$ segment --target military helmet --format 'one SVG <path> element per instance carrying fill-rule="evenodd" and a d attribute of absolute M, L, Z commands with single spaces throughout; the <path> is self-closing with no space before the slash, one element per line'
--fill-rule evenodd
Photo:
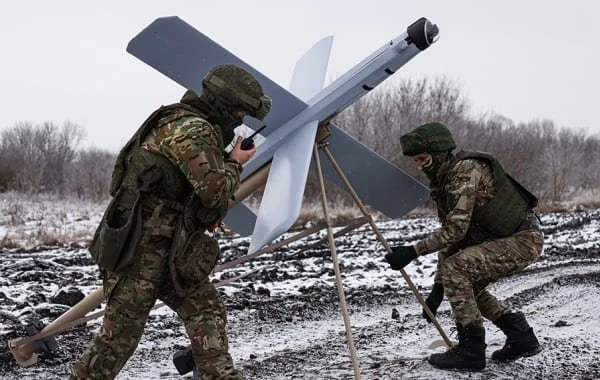
<path fill-rule="evenodd" d="M 400 137 L 400 140 L 404 155 L 408 156 L 412 156 L 423 153 L 429 153 L 442 152 L 454 149 L 456 145 L 451 133 L 445 125 L 437 122 L 423 124 L 412 131 Z"/>
<path fill-rule="evenodd" d="M 239 107 L 246 111 L 252 116 L 263 121 L 271 107 L 271 100 L 269 96 L 264 95 L 262 88 L 258 81 L 247 71 L 233 64 L 223 64 L 215 67 L 208 72 L 202 80 L 202 84 L 205 90 L 213 94 L 227 105 Z"/>

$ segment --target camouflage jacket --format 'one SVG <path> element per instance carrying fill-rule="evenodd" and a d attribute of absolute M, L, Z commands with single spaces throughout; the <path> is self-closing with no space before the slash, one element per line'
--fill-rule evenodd
<path fill-rule="evenodd" d="M 156 125 L 145 137 L 142 142 L 141 147 L 151 152 L 165 156 L 173 164 L 180 169 L 187 179 L 204 207 L 211 208 L 226 208 L 229 201 L 239 186 L 242 167 L 238 162 L 224 158 L 224 145 L 220 129 L 212 126 L 207 121 L 183 108 L 177 108 L 159 118 Z"/>
<path fill-rule="evenodd" d="M 495 194 L 494 179 L 491 168 L 482 161 L 475 159 L 466 159 L 456 162 L 449 160 L 440 167 L 440 174 L 445 176 L 446 180 L 441 182 L 440 188 L 431 188 L 432 197 L 436 204 L 441 227 L 416 244 L 415 249 L 419 255 L 431 253 L 451 246 L 460 242 L 466 237 L 474 210 L 486 204 Z"/>
<path fill-rule="evenodd" d="M 485 152 L 467 151 L 460 151 L 440 165 L 431 193 L 438 209 L 438 214 L 442 227 L 417 244 L 416 249 L 419 254 L 425 254 L 447 248 L 454 251 L 492 239 L 507 237 L 515 233 L 525 219 L 532 216 L 531 210 L 537 205 L 538 199 L 511 176 L 493 156 Z"/>

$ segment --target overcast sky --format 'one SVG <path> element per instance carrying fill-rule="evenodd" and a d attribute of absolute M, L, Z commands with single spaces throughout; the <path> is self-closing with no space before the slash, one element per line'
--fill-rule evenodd
<path fill-rule="evenodd" d="M 308 0 L 282 1 L 240 0 L 206 1 L 108 0 L 98 1 L 64 0 L 42 1 L 4 1 L 0 10 L 0 129 L 12 127 L 18 122 L 70 121 L 85 127 L 85 144 L 117 151 L 147 116 L 158 106 L 178 101 L 184 90 L 180 86 L 127 53 L 126 45 L 136 34 L 158 17 L 178 16 L 286 88 L 296 60 L 317 41 L 328 35 L 335 36 L 327 79 L 334 79 L 391 39 L 404 32 L 409 24 L 424 15 L 440 27 L 440 39 L 436 44 L 415 58 L 397 73 L 394 78 L 444 75 L 456 81 L 470 100 L 474 113 L 495 112 L 519 122 L 539 118 L 553 119 L 559 126 L 584 129 L 590 134 L 600 134 L 600 54 L 598 48 L 600 37 L 600 1 L 513 0 L 491 1 L 461 0 L 398 1 Z"/>

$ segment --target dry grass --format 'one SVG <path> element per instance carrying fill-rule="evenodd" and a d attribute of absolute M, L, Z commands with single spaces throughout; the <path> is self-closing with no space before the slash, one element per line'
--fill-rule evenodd
<path fill-rule="evenodd" d="M 83 202 L 75 199 L 65 200 L 47 194 L 37 195 L 10 193 L 0 193 L 0 249 L 8 251 L 62 246 L 72 246 L 83 247 L 88 246 L 108 201 L 98 202 Z M 600 208 L 600 196 L 589 194 L 580 194 L 569 201 L 561 202 L 541 202 L 536 211 L 541 214 L 546 213 Z M 332 223 L 344 222 L 363 216 L 359 208 L 337 199 L 327 207 Z M 321 202 L 305 202 L 298 219 L 292 228 L 299 229 L 311 224 L 325 221 L 324 212 Z M 408 213 L 406 217 L 436 217 L 436 211 L 427 203 Z M 367 208 L 374 220 L 385 220 L 386 216 L 375 210 Z M 252 211 L 258 212 L 258 200 L 244 202 Z"/>
<path fill-rule="evenodd" d="M 44 247 L 71 246 L 87 246 L 89 243 L 103 212 L 107 202 L 86 202 L 75 199 L 65 199 L 47 194 L 27 194 L 8 192 L 0 194 L 0 249 L 9 250 L 33 250 Z"/>
<path fill-rule="evenodd" d="M 19 248 L 19 245 L 16 240 L 8 236 L 8 234 L 7 233 L 0 241 L 0 249 L 12 250 L 15 249 Z"/>
<path fill-rule="evenodd" d="M 596 209 L 600 209 L 600 194 L 598 194 L 594 191 L 576 193 L 571 199 L 559 202 L 541 201 L 536 210 L 541 213 L 558 212 L 563 212 L 579 210 Z"/>
<path fill-rule="evenodd" d="M 309 203 L 311 204 L 304 205 L 301 211 L 298 219 L 295 223 L 293 227 L 301 227 L 311 223 L 323 221 L 325 220 L 325 212 L 321 203 Z M 341 222 L 346 221 L 364 216 L 358 207 L 349 207 L 332 204 L 328 206 L 328 212 L 331 222 Z"/>

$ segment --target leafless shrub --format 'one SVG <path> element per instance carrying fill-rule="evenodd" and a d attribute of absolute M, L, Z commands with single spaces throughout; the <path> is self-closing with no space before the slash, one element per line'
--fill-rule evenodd
<path fill-rule="evenodd" d="M 83 131 L 81 127 L 67 121 L 61 127 L 51 122 L 46 122 L 40 125 L 22 122 L 0 133 L 0 191 L 14 190 L 30 193 L 50 192 L 64 196 L 74 195 L 81 199 L 99 200 L 108 197 L 108 191 L 115 155 L 107 151 L 95 148 L 82 149 Z"/>
<path fill-rule="evenodd" d="M 13 189 L 30 192 L 54 192 L 65 193 L 65 179 L 67 175 L 67 165 L 73 160 L 77 147 L 83 137 L 83 131 L 81 127 L 67 121 L 60 127 L 51 122 L 46 122 L 40 125 L 35 126 L 30 123 L 22 122 L 9 129 L 3 131 L 0 136 L 0 150 L 4 163 L 0 173 L 5 176 L 0 182 Z"/>
<path fill-rule="evenodd" d="M 540 198 L 541 203 L 562 202 L 587 191 L 595 198 L 586 204 L 593 204 L 600 187 L 600 136 L 587 136 L 583 131 L 561 128 L 548 120 L 534 120 L 519 124 L 506 117 L 494 113 L 475 116 L 469 114 L 469 102 L 457 82 L 446 77 L 389 81 L 355 103 L 335 118 L 334 123 L 412 176 L 425 183 L 426 179 L 410 160 L 402 155 L 399 137 L 414 127 L 427 122 L 437 121 L 446 124 L 451 130 L 459 148 L 487 151 L 495 155 L 510 173 Z M 32 193 L 47 192 L 96 201 L 107 198 L 115 157 L 113 153 L 92 147 L 85 149 L 80 147 L 83 134 L 79 126 L 67 122 L 60 127 L 50 122 L 37 126 L 24 122 L 0 133 L 0 191 L 14 190 Z M 345 191 L 327 183 L 328 197 L 338 209 L 355 207 L 352 200 Z M 304 193 L 305 204 L 320 204 L 320 188 L 315 175 L 310 175 Z M 15 224 L 23 221 L 17 204 L 7 212 Z M 262 192 L 261 188 L 248 201 L 257 211 Z"/>
<path fill-rule="evenodd" d="M 0 248 L 7 249 L 17 248 L 22 249 L 34 249 L 41 246 L 63 246 L 75 244 L 85 246 L 89 243 L 106 206 L 106 202 L 96 202 L 71 198 L 64 199 L 54 194 L 48 193 L 40 193 L 6 192 L 0 194 L 0 244 Z M 8 216 L 11 210 L 18 210 L 18 218 Z"/>
<path fill-rule="evenodd" d="M 2 207 L 2 212 L 5 216 L 5 223 L 9 226 L 13 226 L 23 224 L 25 221 L 25 217 L 26 211 L 22 202 L 18 197 L 11 197 L 8 199 L 4 199 Z"/>
<path fill-rule="evenodd" d="M 108 197 L 113 167 L 115 159 L 115 155 L 108 151 L 95 148 L 91 148 L 87 150 L 78 152 L 77 156 L 70 166 L 69 186 L 69 190 L 80 199 L 89 199 L 94 201 L 98 201 Z"/>
<path fill-rule="evenodd" d="M 304 203 L 300 214 L 297 220 L 294 224 L 294 227 L 300 227 L 308 225 L 306 224 L 325 220 L 325 215 L 322 203 L 319 199 L 313 200 Z M 335 223 L 347 221 L 363 216 L 359 208 L 357 207 L 349 207 L 341 204 L 335 200 L 328 202 L 328 214 L 332 223 Z M 376 217 L 376 213 L 374 212 L 373 216 Z"/>
<path fill-rule="evenodd" d="M 12 238 L 7 234 L 0 240 L 0 249 L 5 249 L 9 250 L 12 249 L 19 248 L 19 244 Z"/>
<path fill-rule="evenodd" d="M 468 114 L 469 103 L 456 83 L 448 78 L 428 79 L 415 80 L 409 79 L 383 86 L 354 104 L 336 118 L 336 124 L 414 177 L 426 183 L 426 179 L 407 158 L 403 157 L 399 139 L 400 135 L 426 122 L 438 121 L 447 125 L 452 132 L 459 148 L 486 151 L 495 155 L 509 172 L 539 197 L 541 202 L 559 202 L 575 197 L 583 191 L 590 191 L 595 195 L 600 185 L 600 138 L 596 136 L 587 136 L 583 131 L 557 127 L 551 120 L 535 120 L 518 124 L 506 117 L 494 113 L 474 116 Z M 306 193 L 310 198 L 316 193 L 313 188 Z"/>

